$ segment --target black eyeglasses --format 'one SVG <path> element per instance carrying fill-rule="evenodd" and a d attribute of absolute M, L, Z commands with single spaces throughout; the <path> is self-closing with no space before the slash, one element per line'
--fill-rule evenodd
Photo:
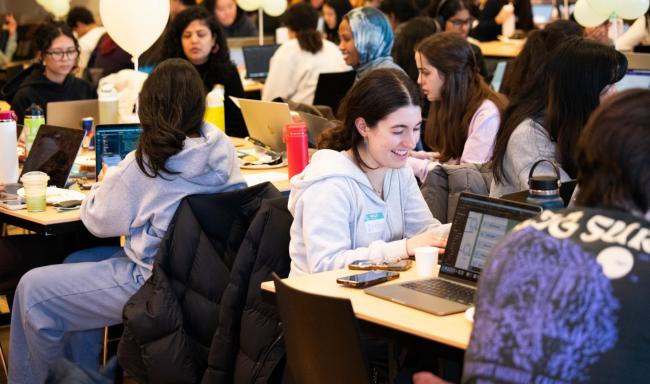
<path fill-rule="evenodd" d="M 55 60 L 60 60 L 58 61 L 64 60 L 64 58 L 74 59 L 75 58 L 79 55 L 79 51 L 76 49 L 69 49 L 69 50 L 62 51 L 64 50 L 45 51 L 45 54 L 48 55 L 52 56 Z"/>
<path fill-rule="evenodd" d="M 448 21 L 454 25 L 456 27 L 462 27 L 466 25 L 470 25 L 472 22 L 472 18 L 467 18 L 469 19 L 449 19 Z"/>

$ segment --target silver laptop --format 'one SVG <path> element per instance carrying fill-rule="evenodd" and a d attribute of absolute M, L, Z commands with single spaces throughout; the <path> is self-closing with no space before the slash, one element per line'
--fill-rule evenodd
<path fill-rule="evenodd" d="M 308 138 L 310 147 L 317 148 L 318 143 L 320 139 L 322 132 L 327 129 L 335 126 L 335 123 L 323 117 L 312 114 L 307 112 L 297 111 L 301 119 L 306 123 L 307 127 Z"/>
<path fill-rule="evenodd" d="M 283 140 L 283 128 L 285 124 L 292 123 L 289 107 L 287 103 L 270 102 L 230 97 L 240 108 L 249 133 L 249 136 L 258 140 L 270 147 L 274 151 L 280 153 L 286 151 L 286 146 Z"/>
<path fill-rule="evenodd" d="M 366 289 L 365 293 L 437 315 L 446 315 L 463 311 L 473 304 L 476 285 L 487 258 L 494 245 L 499 241 L 515 226 L 522 221 L 533 217 L 541 212 L 541 208 L 533 205 L 466 193 L 461 193 L 447 243 L 446 254 L 442 257 L 439 277 L 397 284 L 382 285 Z"/>
<path fill-rule="evenodd" d="M 46 119 L 48 124 L 65 127 L 82 129 L 82 119 L 86 117 L 93 117 L 95 124 L 99 124 L 99 111 L 98 100 L 94 99 L 90 100 L 80 100 L 56 102 L 51 102 L 47 103 Z"/>

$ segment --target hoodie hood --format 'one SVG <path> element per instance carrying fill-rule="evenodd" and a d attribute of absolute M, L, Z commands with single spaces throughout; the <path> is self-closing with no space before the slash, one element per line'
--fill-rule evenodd
<path fill-rule="evenodd" d="M 300 199 L 303 192 L 312 185 L 321 181 L 332 178 L 338 178 L 347 179 L 358 184 L 360 188 L 369 199 L 375 200 L 379 203 L 383 202 L 375 193 L 368 178 L 354 162 L 345 153 L 327 149 L 323 149 L 316 152 L 312 157 L 308 166 L 299 174 L 290 179 L 291 191 L 288 204 L 289 211 L 293 214 L 296 202 Z"/>
<path fill-rule="evenodd" d="M 234 169 L 239 166 L 235 158 L 236 151 L 232 150 L 233 143 L 217 128 L 208 122 L 204 122 L 201 129 L 201 138 L 185 138 L 183 150 L 167 160 L 167 168 L 181 174 L 171 175 L 172 180 L 177 177 L 198 185 L 212 185 L 223 183 L 228 180 Z M 169 174 L 164 176 L 168 178 Z"/>

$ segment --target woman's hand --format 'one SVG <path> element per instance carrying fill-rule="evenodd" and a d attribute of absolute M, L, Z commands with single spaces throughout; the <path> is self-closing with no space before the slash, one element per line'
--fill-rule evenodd
<path fill-rule="evenodd" d="M 446 246 L 447 240 L 436 235 L 429 231 L 427 231 L 420 234 L 414 236 L 406 240 L 407 254 L 412 257 L 415 253 L 415 248 L 421 247 L 428 246 L 438 247 L 440 249 L 439 253 L 443 253 Z"/>
<path fill-rule="evenodd" d="M 437 152 L 414 151 L 413 151 L 410 151 L 410 156 L 414 158 L 427 160 L 434 161 L 439 157 L 439 153 Z"/>

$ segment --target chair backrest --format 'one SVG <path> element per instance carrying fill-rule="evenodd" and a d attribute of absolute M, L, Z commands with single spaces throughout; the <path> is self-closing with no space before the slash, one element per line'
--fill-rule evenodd
<path fill-rule="evenodd" d="M 283 326 L 287 361 L 288 376 L 294 383 L 369 383 L 369 378 L 367 365 L 362 348 L 358 326 L 350 300 L 312 294 L 297 290 L 283 283 L 279 277 L 274 274 L 277 306 Z"/>
<path fill-rule="evenodd" d="M 336 113 L 340 102 L 348 91 L 353 85 L 355 80 L 356 72 L 353 70 L 351 71 L 332 73 L 321 73 L 319 76 L 314 96 L 313 105 L 325 105 L 330 107 L 335 115 Z"/>

